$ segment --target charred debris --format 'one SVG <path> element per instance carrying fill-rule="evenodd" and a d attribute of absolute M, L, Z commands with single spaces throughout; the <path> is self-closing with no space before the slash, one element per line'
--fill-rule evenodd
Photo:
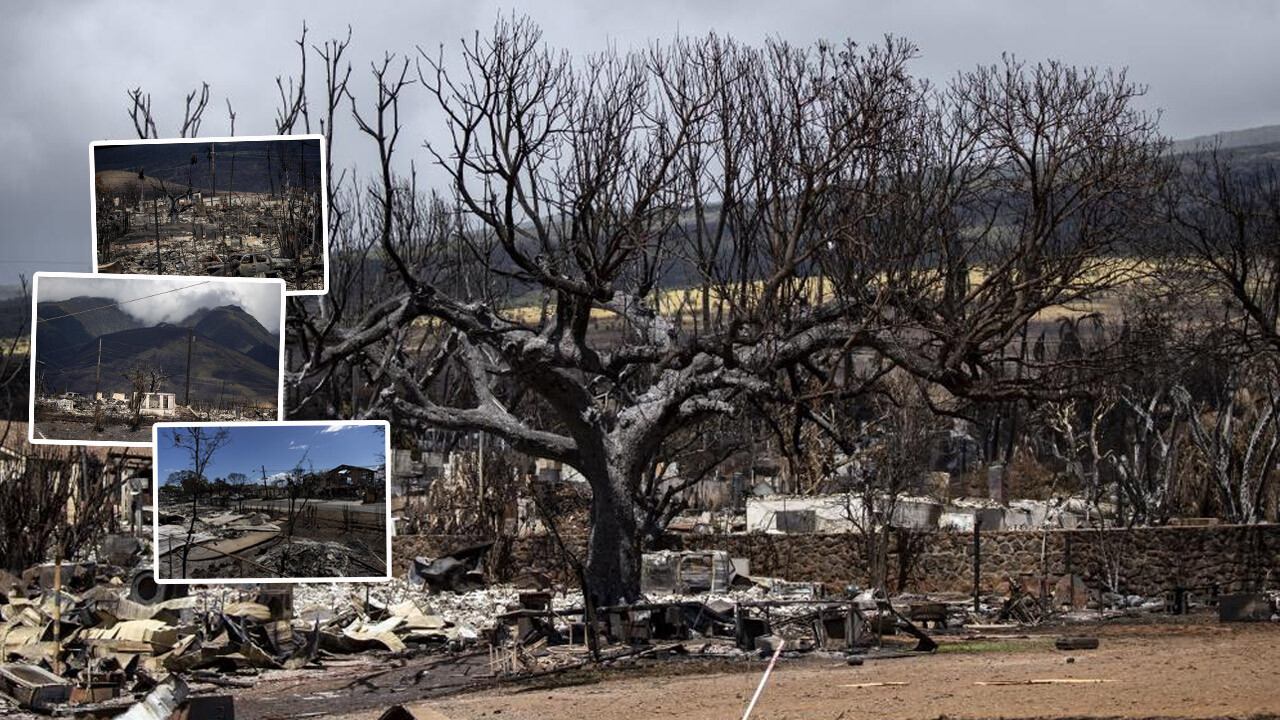
<path fill-rule="evenodd" d="M 824 657 L 855 663 L 935 652 L 942 638 L 971 639 L 1004 629 L 1185 609 L 1123 598 L 1111 607 L 1072 610 L 1071 599 L 1054 610 L 1025 593 L 980 598 L 976 611 L 971 598 L 908 596 L 890 598 L 877 591 L 750 576 L 744 562 L 720 551 L 655 552 L 643 557 L 644 602 L 591 608 L 576 590 L 543 582 L 490 585 L 484 568 L 489 544 L 473 545 L 437 558 L 414 557 L 405 575 L 380 584 L 281 584 L 198 586 L 157 584 L 147 561 L 151 548 L 134 536 L 107 536 L 90 562 L 46 564 L 1 577 L 5 592 L 0 605 L 0 689 L 12 715 L 112 717 L 143 706 L 154 718 L 193 717 L 192 707 L 234 718 L 234 697 L 263 673 L 334 673 L 335 682 L 350 680 L 355 657 L 365 669 L 421 663 L 417 678 L 425 695 L 531 680 L 587 668 L 619 668 L 693 659 L 752 662 L 782 649 L 781 658 Z M 1231 611 L 1264 621 L 1276 614 L 1276 597 L 1261 595 Z M 1068 640 L 1070 650 L 1089 649 L 1077 638 Z"/>

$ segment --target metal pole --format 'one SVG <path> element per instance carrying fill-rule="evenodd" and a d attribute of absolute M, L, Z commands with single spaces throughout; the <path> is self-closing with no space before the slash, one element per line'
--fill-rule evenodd
<path fill-rule="evenodd" d="M 190 371 L 191 357 L 193 342 L 193 328 L 189 328 L 188 347 L 186 370 L 186 385 L 184 401 L 184 405 L 190 406 L 189 394 L 190 382 Z"/>
<path fill-rule="evenodd" d="M 95 403 L 98 399 L 98 395 L 100 391 L 100 373 L 101 365 L 102 343 L 102 339 L 100 336 L 98 349 L 97 368 L 95 378 L 95 392 L 94 397 Z"/>
<path fill-rule="evenodd" d="M 982 519 L 979 511 L 975 516 L 973 539 L 974 558 L 973 573 L 973 591 L 974 613 L 979 612 L 980 606 L 980 584 L 981 562 L 980 532 Z"/>

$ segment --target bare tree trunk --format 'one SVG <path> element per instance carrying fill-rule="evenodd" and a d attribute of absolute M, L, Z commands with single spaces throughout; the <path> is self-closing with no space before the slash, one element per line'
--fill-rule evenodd
<path fill-rule="evenodd" d="M 586 568 L 586 576 L 596 605 L 603 606 L 631 602 L 640 597 L 640 549 L 637 541 L 639 537 L 636 515 L 636 505 L 631 489 L 639 477 L 631 477 L 612 463 L 600 468 L 608 476 L 604 481 L 591 478 L 592 494 L 589 546 Z"/>
<path fill-rule="evenodd" d="M 189 526 L 186 542 L 183 548 L 182 557 L 182 577 L 187 579 L 188 575 L 187 563 L 188 555 L 191 547 L 198 510 L 198 494 L 193 492 L 192 501 L 192 517 Z"/>

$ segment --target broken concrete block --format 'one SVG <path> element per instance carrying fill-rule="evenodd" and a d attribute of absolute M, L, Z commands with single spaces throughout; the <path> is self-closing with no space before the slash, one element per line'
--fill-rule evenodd
<path fill-rule="evenodd" d="M 1088 601 L 1088 590 L 1082 579 L 1077 575 L 1064 575 L 1056 584 L 1053 595 L 1053 606 L 1057 608 L 1066 606 L 1076 610 L 1084 608 Z"/>
<path fill-rule="evenodd" d="M 266 605 L 252 602 L 242 602 L 227 604 L 223 609 L 223 613 L 228 616 L 240 619 L 248 618 L 261 623 L 268 622 L 271 618 L 271 611 Z"/>
<path fill-rule="evenodd" d="M 1218 599 L 1219 622 L 1253 622 L 1269 620 L 1272 614 L 1272 608 L 1267 596 L 1261 593 L 1236 593 L 1220 595 Z"/>
<path fill-rule="evenodd" d="M 88 646 L 111 652 L 124 653 L 162 653 L 168 651 L 178 642 L 179 636 L 178 629 L 158 620 L 132 620 L 120 622 L 109 628 L 91 628 L 83 631 L 82 636 Z"/>
<path fill-rule="evenodd" d="M 354 647 L 361 649 L 377 645 L 393 652 L 404 652 L 406 648 L 402 640 L 391 632 L 405 622 L 402 618 L 393 617 L 376 624 L 369 624 L 361 620 L 357 620 L 342 630 L 342 636 L 348 643 L 354 643 Z"/>
<path fill-rule="evenodd" d="M 781 647 L 785 641 L 782 637 L 774 635 L 765 635 L 754 638 L 754 643 L 755 649 L 765 654 L 771 654 Z"/>
<path fill-rule="evenodd" d="M 1055 640 L 1055 647 L 1060 650 L 1076 650 L 1097 649 L 1099 646 L 1099 640 L 1095 637 L 1060 637 Z"/>

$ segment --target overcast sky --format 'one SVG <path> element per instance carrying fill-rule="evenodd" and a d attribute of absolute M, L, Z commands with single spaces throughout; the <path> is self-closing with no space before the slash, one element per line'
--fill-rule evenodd
<path fill-rule="evenodd" d="M 37 290 L 37 302 L 50 302 L 81 296 L 106 298 L 122 302 L 119 309 L 149 326 L 162 322 L 178 323 L 198 309 L 234 305 L 239 306 L 255 318 L 266 330 L 279 336 L 282 295 L 280 284 L 237 280 L 210 280 L 182 277 L 156 279 L 124 276 L 77 277 L 71 278 L 41 276 Z"/>
<path fill-rule="evenodd" d="M 713 30 L 755 43 L 772 36 L 806 44 L 816 39 L 876 41 L 886 33 L 904 36 L 919 45 L 922 54 L 912 67 L 917 74 L 943 83 L 959 70 L 996 61 L 1004 50 L 1028 60 L 1055 58 L 1071 63 L 1130 68 L 1131 78 L 1149 85 L 1146 107 L 1163 112 L 1163 131 L 1175 139 L 1280 122 L 1280 3 L 1261 0 L 1031 2 L 1026 0 L 849 1 L 650 1 L 618 4 L 559 1 L 518 3 L 466 2 L 360 3 L 319 0 L 297 4 L 253 2 L 189 3 L 141 2 L 124 9 L 113 3 L 24 3 L 8 8 L 0 33 L 0 131 L 7 145 L 0 192 L 0 285 L 37 270 L 89 271 L 91 244 L 88 142 L 134 137 L 126 106 L 125 89 L 140 86 L 151 93 L 161 136 L 172 136 L 181 122 L 184 95 L 203 80 L 211 84 L 212 102 L 201 136 L 227 135 L 226 98 L 233 100 L 237 135 L 271 134 L 277 101 L 274 77 L 297 73 L 297 49 L 293 42 L 305 18 L 316 43 L 352 30 L 353 92 L 368 98 L 368 63 L 385 52 L 412 52 L 416 44 L 433 51 L 444 42 L 447 58 L 459 39 L 511 11 L 530 15 L 543 28 L 547 42 L 575 53 L 593 52 L 612 44 L 624 49 L 679 33 L 700 34 Z M 402 147 L 427 164 L 421 141 L 440 137 L 441 127 L 418 94 L 406 108 Z M 356 137 L 339 135 L 334 155 L 340 166 L 359 160 L 372 167 Z M 314 79 L 322 72 L 314 57 L 308 68 Z"/>

